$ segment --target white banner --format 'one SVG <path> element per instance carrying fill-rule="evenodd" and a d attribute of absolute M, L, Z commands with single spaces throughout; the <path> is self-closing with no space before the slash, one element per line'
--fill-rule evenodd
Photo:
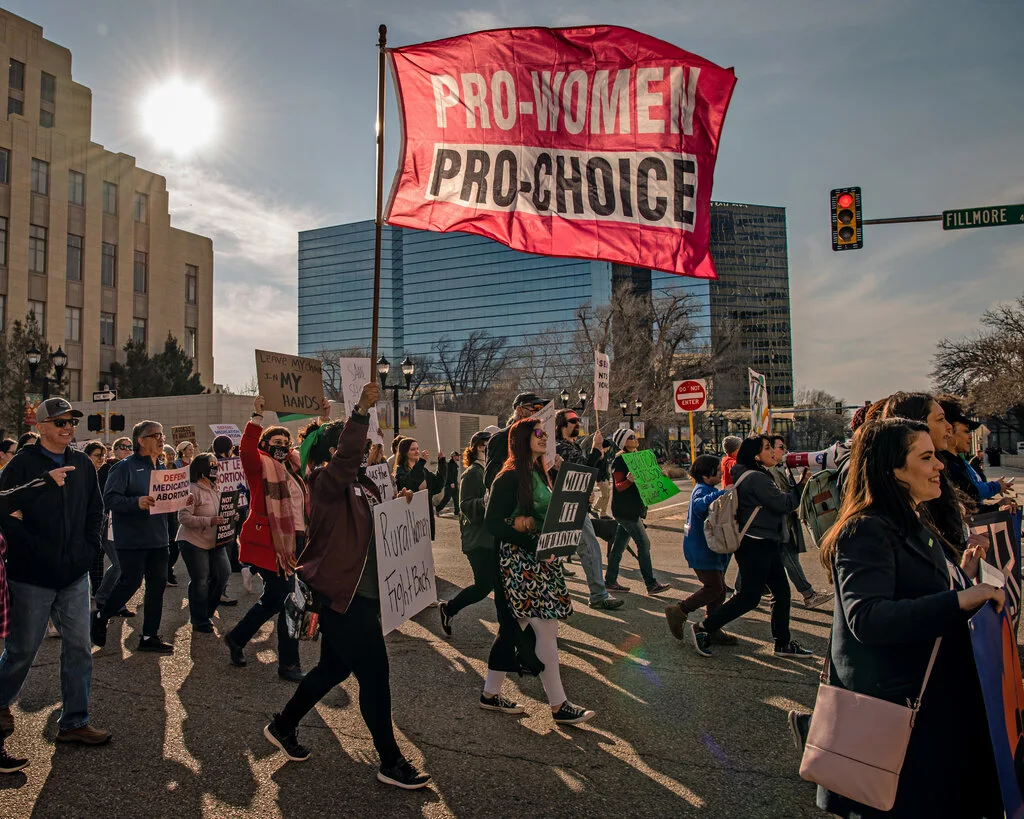
<path fill-rule="evenodd" d="M 769 402 L 765 376 L 748 368 L 751 417 L 751 432 L 755 434 L 768 434 L 770 430 L 770 421 Z"/>
<path fill-rule="evenodd" d="M 366 467 L 366 475 L 377 487 L 382 501 L 389 501 L 394 499 L 396 494 L 394 482 L 387 462 L 383 462 Z"/>
<path fill-rule="evenodd" d="M 225 435 L 230 438 L 233 445 L 239 445 L 242 438 L 242 432 L 236 424 L 210 424 L 209 427 L 214 437 Z"/>
<path fill-rule="evenodd" d="M 222 493 L 239 491 L 239 507 L 247 507 L 248 485 L 242 466 L 241 459 L 236 457 L 218 461 L 217 490 Z"/>
<path fill-rule="evenodd" d="M 555 429 L 555 419 L 556 411 L 555 401 L 551 400 L 542 409 L 535 413 L 533 417 L 541 420 L 548 434 L 546 455 L 549 468 L 553 466 L 556 446 Z"/>
<path fill-rule="evenodd" d="M 416 493 L 410 503 L 403 497 L 373 507 L 382 629 L 385 636 L 437 600 L 431 540 L 430 515 L 428 494 L 425 490 Z"/>
<path fill-rule="evenodd" d="M 364 385 L 370 382 L 375 381 L 377 377 L 373 369 L 369 358 L 339 358 L 339 369 L 341 381 L 341 390 L 347 416 L 351 415 L 358 403 Z M 370 409 L 369 416 L 369 428 L 368 439 L 375 443 L 384 444 L 383 436 L 380 430 L 376 407 Z"/>
<path fill-rule="evenodd" d="M 598 411 L 607 411 L 609 405 L 610 383 L 610 359 L 608 355 L 595 351 L 595 367 L 593 401 L 593 408 Z"/>
<path fill-rule="evenodd" d="M 151 515 L 156 514 L 175 513 L 184 508 L 190 491 L 189 468 L 184 467 L 179 469 L 161 470 L 155 470 L 151 471 L 149 494 L 157 502 L 148 510 Z"/>

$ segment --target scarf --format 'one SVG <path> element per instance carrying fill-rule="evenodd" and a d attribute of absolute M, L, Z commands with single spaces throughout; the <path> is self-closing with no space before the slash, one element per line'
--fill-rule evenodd
<path fill-rule="evenodd" d="M 291 513 L 285 504 L 289 501 L 290 495 L 289 481 L 295 480 L 287 474 L 284 464 L 261 452 L 261 462 L 265 503 L 273 542 L 277 551 L 291 554 L 295 554 L 295 526 Z"/>

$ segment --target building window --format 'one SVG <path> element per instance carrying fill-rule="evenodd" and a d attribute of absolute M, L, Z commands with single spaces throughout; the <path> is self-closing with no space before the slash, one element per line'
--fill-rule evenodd
<path fill-rule="evenodd" d="M 41 72 L 41 80 L 40 89 L 41 101 L 47 103 L 54 104 L 56 100 L 56 77 L 45 72 Z"/>
<path fill-rule="evenodd" d="M 67 281 L 82 281 L 82 267 L 83 257 L 82 253 L 83 241 L 83 237 L 70 234 L 68 234 L 67 241 L 67 254 L 66 277 Z"/>
<path fill-rule="evenodd" d="M 7 262 L 7 245 L 8 221 L 6 217 L 0 217 L 0 266 L 6 266 Z"/>
<path fill-rule="evenodd" d="M 6 295 L 0 293 L 0 331 L 4 331 L 6 328 Z"/>
<path fill-rule="evenodd" d="M 46 274 L 47 245 L 47 228 L 30 224 L 28 256 L 28 269 L 30 273 Z"/>
<path fill-rule="evenodd" d="M 103 186 L 103 213 L 111 215 L 117 215 L 118 211 L 117 202 L 117 184 L 104 181 Z"/>
<path fill-rule="evenodd" d="M 133 280 L 134 292 L 143 294 L 147 292 L 147 256 L 146 252 L 134 251 L 134 273 Z"/>
<path fill-rule="evenodd" d="M 23 101 L 9 96 L 8 103 L 8 115 L 14 114 L 23 115 Z"/>
<path fill-rule="evenodd" d="M 68 200 L 70 204 L 80 205 L 84 205 L 84 190 L 85 178 L 84 174 L 76 171 L 69 171 Z"/>
<path fill-rule="evenodd" d="M 70 342 L 81 342 L 81 309 L 76 307 L 66 306 L 66 340 Z"/>
<path fill-rule="evenodd" d="M 197 328 L 185 327 L 185 352 L 188 357 L 195 359 L 198 357 L 198 333 Z"/>
<path fill-rule="evenodd" d="M 8 149 L 0 149 L 0 183 L 5 184 L 9 184 L 10 153 Z"/>
<path fill-rule="evenodd" d="M 134 199 L 134 219 L 136 222 L 145 223 L 148 221 L 148 195 L 136 192 Z"/>
<path fill-rule="evenodd" d="M 114 346 L 115 342 L 115 314 L 112 313 L 100 312 L 100 344 L 107 346 Z"/>
<path fill-rule="evenodd" d="M 40 111 L 39 124 L 41 127 L 48 128 L 54 127 L 55 121 L 55 116 L 53 112 L 42 109 Z"/>
<path fill-rule="evenodd" d="M 117 248 L 115 244 L 102 243 L 101 268 L 101 285 L 109 287 L 116 287 L 116 264 Z"/>
<path fill-rule="evenodd" d="M 132 325 L 132 341 L 138 344 L 146 345 L 146 319 L 140 318 L 133 318 Z"/>
<path fill-rule="evenodd" d="M 76 370 L 72 369 L 66 371 L 68 379 L 68 399 L 73 402 L 77 402 L 82 400 L 81 389 L 82 389 L 81 370 Z"/>
<path fill-rule="evenodd" d="M 45 335 L 46 331 L 45 316 L 45 303 L 40 301 L 28 300 L 28 306 L 27 317 L 30 321 L 34 319 L 38 325 L 40 332 Z"/>
<path fill-rule="evenodd" d="M 186 264 L 185 269 L 186 303 L 191 304 L 197 304 L 197 290 L 198 268 L 197 266 Z"/>
<path fill-rule="evenodd" d="M 33 158 L 31 162 L 31 192 L 41 195 L 48 196 L 49 168 L 49 163 L 39 159 Z"/>
<path fill-rule="evenodd" d="M 9 66 L 9 87 L 14 90 L 24 91 L 25 64 L 11 58 Z"/>

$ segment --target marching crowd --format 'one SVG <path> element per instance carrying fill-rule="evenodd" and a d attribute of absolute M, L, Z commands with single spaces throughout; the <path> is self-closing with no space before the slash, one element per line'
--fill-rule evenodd
<path fill-rule="evenodd" d="M 237 522 L 221 514 L 219 465 L 234 454 L 230 439 L 217 438 L 211 452 L 198 452 L 191 442 L 168 448 L 160 423 L 143 420 L 109 449 L 99 441 L 72 448 L 80 413 L 62 398 L 49 398 L 36 409 L 36 437 L 0 444 L 0 547 L 6 551 L 0 569 L 0 772 L 15 772 L 29 764 L 2 746 L 15 729 L 12 708 L 48 628 L 62 639 L 58 742 L 102 745 L 112 736 L 88 720 L 93 646 L 104 647 L 111 618 L 135 616 L 127 604 L 145 586 L 138 651 L 174 652 L 160 634 L 164 594 L 180 553 L 189 575 L 187 595 L 191 631 L 211 634 L 216 608 L 237 603 L 224 595 L 233 568 L 262 579 L 261 597 L 222 638 L 231 665 L 246 667 L 245 648 L 265 623 L 276 618 L 278 675 L 298 686 L 265 728 L 265 737 L 293 761 L 311 756 L 296 736 L 300 720 L 333 688 L 353 674 L 359 685 L 359 708 L 379 754 L 379 781 L 407 789 L 424 788 L 430 778 L 402 756 L 392 724 L 388 658 L 381 627 L 372 510 L 382 496 L 365 468 L 385 461 L 381 447 L 368 444 L 369 418 L 380 388 L 370 382 L 346 421 L 331 420 L 329 402 L 295 439 L 284 426 L 263 426 L 264 399 L 258 398 L 237 450 L 249 487 Z M 665 609 L 666 627 L 704 660 L 739 642 L 725 628 L 769 598 L 775 656 L 801 659 L 813 656 L 790 633 L 791 583 L 808 609 L 833 601 L 833 628 L 826 659 L 828 685 L 893 702 L 917 702 L 919 710 L 891 811 L 881 811 L 819 786 L 818 805 L 837 815 L 996 817 L 1003 813 L 966 618 L 990 601 L 1000 610 L 1005 591 L 980 579 L 986 546 L 968 539 L 967 520 L 983 507 L 1017 510 L 1010 480 L 988 481 L 968 459 L 975 424 L 953 398 L 898 392 L 856 412 L 849 440 L 833 448 L 832 469 L 817 478 L 833 504 L 807 503 L 808 468 L 797 478 L 786 462 L 786 440 L 777 434 L 724 439 L 724 457 L 702 454 L 691 463 L 692 491 L 681 549 L 701 588 Z M 525 709 L 502 692 L 508 672 L 538 676 L 556 724 L 578 725 L 596 717 L 594 711 L 569 699 L 559 672 L 558 629 L 574 610 L 565 579 L 572 571 L 561 558 L 537 559 L 538 538 L 562 461 L 596 469 L 597 485 L 576 554 L 593 609 L 621 609 L 619 565 L 626 548 L 635 554 L 648 595 L 667 592 L 652 563 L 646 508 L 623 454 L 636 451 L 640 442 L 629 428 L 583 440 L 580 415 L 569 408 L 556 413 L 554 462 L 548 463 L 548 431 L 536 415 L 548 402 L 534 393 L 515 398 L 508 426 L 479 431 L 461 454 L 440 455 L 436 473 L 428 467 L 429 455 L 414 438 L 395 438 L 388 463 L 398 498 L 429 490 L 431 522 L 452 501 L 474 582 L 437 606 L 441 630 L 451 637 L 459 612 L 493 594 L 497 625 L 479 698 L 480 708 L 515 715 Z M 151 514 L 150 475 L 171 466 L 188 467 L 191 491 L 178 514 Z M 296 601 L 318 617 L 320 658 L 307 673 L 300 666 Z M 799 564 L 810 530 L 836 594 L 814 589 Z M 802 750 L 814 716 L 791 711 L 790 730 Z M 225 546 L 217 531 L 228 525 L 238 534 Z M 735 589 L 725 575 L 735 557 Z"/>

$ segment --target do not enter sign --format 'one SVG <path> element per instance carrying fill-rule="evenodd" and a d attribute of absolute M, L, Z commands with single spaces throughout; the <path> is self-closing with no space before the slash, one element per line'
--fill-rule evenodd
<path fill-rule="evenodd" d="M 673 382 L 675 412 L 679 413 L 700 411 L 706 409 L 707 399 L 707 382 L 703 379 L 693 379 L 689 380 Z"/>

